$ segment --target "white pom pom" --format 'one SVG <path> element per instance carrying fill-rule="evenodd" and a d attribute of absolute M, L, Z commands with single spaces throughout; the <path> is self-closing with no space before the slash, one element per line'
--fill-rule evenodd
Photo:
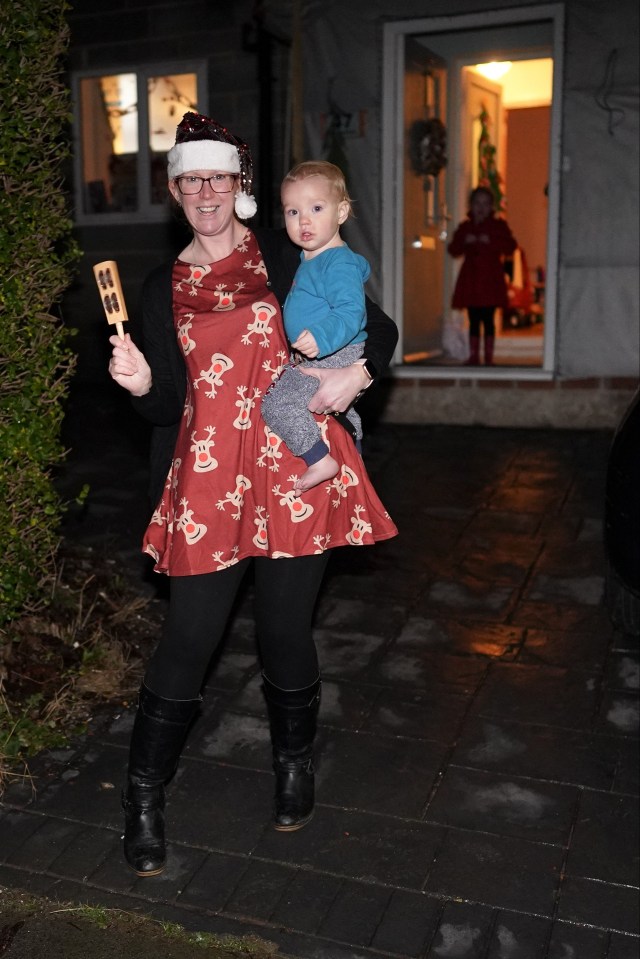
<path fill-rule="evenodd" d="M 257 211 L 257 206 L 255 198 L 243 191 L 237 194 L 235 200 L 235 211 L 239 218 L 244 219 L 248 219 L 254 216 Z"/>

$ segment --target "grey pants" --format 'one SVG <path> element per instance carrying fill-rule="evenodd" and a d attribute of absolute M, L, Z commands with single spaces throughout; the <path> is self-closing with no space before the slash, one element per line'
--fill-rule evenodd
<path fill-rule="evenodd" d="M 269 429 L 280 437 L 294 455 L 302 457 L 308 466 L 319 460 L 329 451 L 321 436 L 319 425 L 306 406 L 320 385 L 316 378 L 302 373 L 294 366 L 287 366 L 262 399 L 262 415 Z M 305 360 L 301 365 L 310 368 L 341 368 L 351 365 L 363 355 L 364 343 L 356 343 L 319 360 Z M 352 408 L 345 414 L 356 430 L 357 441 L 362 439 L 362 430 L 360 417 Z"/>

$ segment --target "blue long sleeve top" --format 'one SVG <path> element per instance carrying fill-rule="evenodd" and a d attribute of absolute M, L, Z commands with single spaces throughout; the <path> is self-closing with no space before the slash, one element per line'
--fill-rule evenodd
<path fill-rule="evenodd" d="M 355 253 L 346 244 L 327 250 L 310 259 L 305 259 L 303 252 L 289 293 L 284 304 L 284 320 L 286 332 L 290 342 L 294 342 L 303 330 L 308 330 L 314 337 L 319 349 L 319 358 L 332 354 L 348 345 L 363 342 L 366 338 L 366 317 L 364 285 L 370 274 L 370 266 L 365 258 Z"/>

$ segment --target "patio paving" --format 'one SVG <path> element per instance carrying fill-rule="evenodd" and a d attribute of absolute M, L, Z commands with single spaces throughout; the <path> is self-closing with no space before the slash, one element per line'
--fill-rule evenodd
<path fill-rule="evenodd" d="M 8 789 L 0 806 L 0 884 L 70 901 L 124 907 L 196 930 L 259 936 L 278 945 L 278 955 L 309 959 L 639 959 L 638 853 L 638 638 L 615 632 L 602 605 L 604 561 L 601 531 L 608 432 L 374 425 L 365 440 L 365 461 L 401 535 L 373 548 L 340 549 L 333 557 L 314 623 L 325 684 L 318 739 L 317 811 L 309 826 L 295 834 L 276 833 L 269 824 L 272 786 L 267 728 L 253 635 L 249 582 L 168 796 L 169 863 L 163 876 L 141 880 L 125 867 L 121 854 L 119 795 L 133 713 L 116 710 L 66 752 L 41 757 L 43 778 L 36 795 L 16 785 Z M 143 434 L 114 413 L 112 396 L 93 406 L 90 437 L 78 408 L 70 428 L 75 444 L 62 482 L 70 488 L 82 477 L 93 486 L 86 509 L 69 519 L 66 536 L 99 548 L 107 544 L 145 592 L 154 589 L 137 546 L 145 515 L 145 467 Z"/>

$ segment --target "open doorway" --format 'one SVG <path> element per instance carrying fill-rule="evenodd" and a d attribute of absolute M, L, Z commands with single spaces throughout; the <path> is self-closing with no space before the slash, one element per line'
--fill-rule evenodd
<path fill-rule="evenodd" d="M 452 367 L 464 368 L 468 339 L 467 316 L 451 309 L 451 299 L 459 264 L 446 251 L 455 227 L 467 215 L 469 191 L 481 181 L 487 153 L 491 156 L 497 207 L 508 220 L 519 247 L 504 263 L 510 309 L 496 312 L 495 370 L 547 374 L 553 370 L 557 255 L 559 159 L 559 96 L 561 13 L 556 6 L 388 24 L 385 42 L 385 142 L 390 144 L 383 157 L 383 180 L 398 184 L 396 211 L 383 207 L 385 305 L 399 321 L 401 335 L 397 358 L 400 365 L 427 375 L 449 375 Z M 438 165 L 436 153 L 444 149 L 447 161 Z"/>
<path fill-rule="evenodd" d="M 494 202 L 498 215 L 507 219 L 518 245 L 513 255 L 505 258 L 504 271 L 509 307 L 495 311 L 495 365 L 510 367 L 541 367 L 543 362 L 547 261 L 549 163 L 553 73 L 553 57 L 531 57 L 519 50 L 520 59 L 493 61 L 462 66 L 459 79 L 462 92 L 460 132 L 461 165 L 465 172 L 452 187 L 452 219 L 448 240 L 455 223 L 465 216 L 467 200 L 463 183 L 489 186 L 494 194 Z M 453 313 L 445 302 L 443 317 L 443 349 L 440 362 L 451 365 L 464 358 L 464 350 L 457 351 L 451 334 L 464 329 L 465 318 Z M 451 290 L 459 263 L 449 259 L 445 268 L 449 271 L 447 290 Z"/>

